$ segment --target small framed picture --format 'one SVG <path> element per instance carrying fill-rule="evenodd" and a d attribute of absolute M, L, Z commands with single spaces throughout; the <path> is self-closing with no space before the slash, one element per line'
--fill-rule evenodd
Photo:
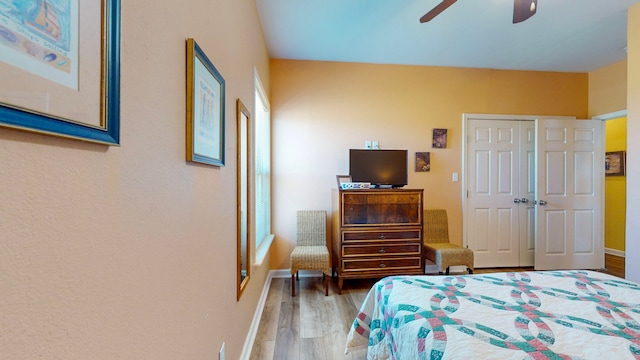
<path fill-rule="evenodd" d="M 187 43 L 187 100 L 186 125 L 187 129 L 186 154 L 187 161 L 200 163 L 220 167 L 224 166 L 225 134 L 225 80 L 198 45 L 193 38 L 188 38 Z"/>
<path fill-rule="evenodd" d="M 352 179 L 350 175 L 338 175 L 336 176 L 337 180 L 337 185 L 340 190 L 343 187 L 342 184 L 352 182 Z"/>
<path fill-rule="evenodd" d="M 432 148 L 446 148 L 447 144 L 447 129 L 433 129 L 432 146 Z"/>
<path fill-rule="evenodd" d="M 606 152 L 605 159 L 605 176 L 625 176 L 626 151 L 615 151 L 613 152 Z"/>
<path fill-rule="evenodd" d="M 429 172 L 430 170 L 430 152 L 416 152 L 415 165 L 415 171 L 418 172 Z"/>

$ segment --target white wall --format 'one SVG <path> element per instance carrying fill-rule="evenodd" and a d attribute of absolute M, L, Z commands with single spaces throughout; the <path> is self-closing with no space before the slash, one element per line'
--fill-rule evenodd
<path fill-rule="evenodd" d="M 627 118 L 627 205 L 626 228 L 626 262 L 625 277 L 630 280 L 640 282 L 640 220 L 640 185 L 640 143 L 637 138 L 640 133 L 640 3 L 629 8 L 627 40 L 628 49 L 627 109 L 628 113 Z"/>

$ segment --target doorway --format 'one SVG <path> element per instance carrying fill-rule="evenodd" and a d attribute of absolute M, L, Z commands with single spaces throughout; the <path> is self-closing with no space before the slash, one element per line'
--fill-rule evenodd
<path fill-rule="evenodd" d="M 625 163 L 625 170 L 623 175 L 617 175 L 605 176 L 605 254 L 624 258 L 626 249 L 625 243 L 626 239 L 626 166 Z M 625 110 L 593 117 L 605 121 L 605 136 L 606 140 L 605 149 L 606 152 L 616 152 L 623 151 L 626 155 L 627 139 L 627 123 L 626 119 L 627 113 Z"/>
<path fill-rule="evenodd" d="M 602 121 L 530 116 L 470 115 L 463 116 L 464 149 L 463 155 L 463 244 L 474 250 L 475 267 L 491 267 L 534 266 L 539 269 L 600 268 L 604 267 L 603 236 L 603 126 Z"/>

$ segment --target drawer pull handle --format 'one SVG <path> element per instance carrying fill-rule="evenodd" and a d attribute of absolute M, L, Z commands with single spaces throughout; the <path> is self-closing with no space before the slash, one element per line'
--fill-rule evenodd
<path fill-rule="evenodd" d="M 387 266 L 383 263 L 380 263 L 379 267 L 381 268 L 385 268 Z"/>
<path fill-rule="evenodd" d="M 381 240 L 386 238 L 384 234 L 380 234 L 378 238 L 381 239 Z"/>
<path fill-rule="evenodd" d="M 379 253 L 384 254 L 382 253 L 386 253 L 385 249 L 384 248 L 380 248 Z"/>

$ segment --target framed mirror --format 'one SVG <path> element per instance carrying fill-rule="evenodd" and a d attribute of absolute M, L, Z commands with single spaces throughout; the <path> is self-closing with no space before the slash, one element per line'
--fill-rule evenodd
<path fill-rule="evenodd" d="M 239 300 L 250 278 L 249 214 L 249 193 L 250 189 L 249 184 L 250 163 L 249 159 L 250 149 L 249 133 L 250 125 L 250 113 L 239 98 L 237 101 L 237 299 Z"/>

